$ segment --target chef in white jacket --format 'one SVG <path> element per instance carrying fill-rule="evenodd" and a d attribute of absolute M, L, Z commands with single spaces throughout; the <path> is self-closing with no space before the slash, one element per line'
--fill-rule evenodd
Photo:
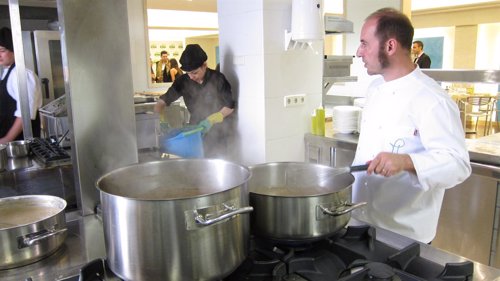
<path fill-rule="evenodd" d="M 412 44 L 414 29 L 408 18 L 399 11 L 389 8 L 385 8 L 375 12 L 367 17 L 362 28 L 357 56 L 362 59 L 369 75 L 379 75 L 369 87 L 362 117 L 359 141 L 353 165 L 369 163 L 368 171 L 354 173 L 353 202 L 367 201 L 367 205 L 351 214 L 353 218 L 400 234 L 425 243 L 431 242 L 435 236 L 441 207 L 445 190 L 459 184 L 469 177 L 471 170 L 464 134 L 457 106 L 442 88 L 432 79 L 426 75 L 412 62 L 410 53 Z"/>

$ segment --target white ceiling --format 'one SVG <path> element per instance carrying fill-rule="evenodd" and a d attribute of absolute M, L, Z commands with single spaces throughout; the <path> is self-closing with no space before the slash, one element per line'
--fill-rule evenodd
<path fill-rule="evenodd" d="M 217 11 L 217 0 L 151 0 L 147 0 L 147 7 L 150 9 L 180 10 L 196 11 L 215 12 Z M 471 4 L 475 4 L 485 2 L 500 2 L 500 0 L 413 0 L 411 5 L 413 10 L 417 10 L 441 7 L 455 6 Z M 341 0 L 323 0 L 326 1 L 343 1 Z"/>
<path fill-rule="evenodd" d="M 217 12 L 217 0 L 146 0 L 148 9 L 177 10 L 196 11 L 213 12 Z M 412 10 L 417 10 L 441 7 L 457 6 L 461 5 L 474 4 L 486 2 L 500 2 L 500 0 L 414 0 L 411 2 Z M 44 6 L 55 7 L 56 0 L 19 0 L 20 5 L 33 6 Z M 0 4 L 8 5 L 8 0 L 0 0 Z M 343 0 L 322 0 L 325 1 L 336 1 L 342 4 Z"/>
<path fill-rule="evenodd" d="M 475 4 L 489 2 L 495 2 L 500 3 L 500 0 L 413 0 L 411 4 L 412 10 L 418 10 L 435 8 L 442 7 L 458 6 L 465 5 Z"/>

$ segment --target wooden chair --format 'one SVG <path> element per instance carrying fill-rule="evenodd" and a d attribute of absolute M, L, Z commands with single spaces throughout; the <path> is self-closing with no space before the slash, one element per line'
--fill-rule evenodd
<path fill-rule="evenodd" d="M 476 134 L 479 121 L 480 118 L 485 118 L 484 135 L 486 135 L 490 128 L 493 109 L 496 100 L 495 97 L 483 95 L 476 95 L 474 96 L 469 96 L 465 98 L 459 100 L 459 107 L 463 121 L 464 130 L 466 134 Z M 475 127 L 474 131 L 467 131 L 467 119 L 469 118 L 475 119 Z"/>

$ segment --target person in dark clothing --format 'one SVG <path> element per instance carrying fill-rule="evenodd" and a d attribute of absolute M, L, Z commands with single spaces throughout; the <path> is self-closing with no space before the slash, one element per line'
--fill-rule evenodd
<path fill-rule="evenodd" d="M 0 65 L 2 68 L 0 87 L 0 144 L 5 144 L 11 141 L 24 139 L 23 128 L 23 120 L 21 112 L 21 106 L 19 97 L 18 80 L 18 74 L 15 65 L 15 61 L 11 30 L 5 27 L 0 29 Z M 40 123 L 37 110 L 41 107 L 42 103 L 41 88 L 41 83 L 38 77 L 30 70 L 26 69 L 28 100 L 29 105 L 32 131 L 34 137 L 40 137 Z"/>
<path fill-rule="evenodd" d="M 189 44 L 185 49 L 180 58 L 181 68 L 186 74 L 176 79 L 166 93 L 161 96 L 155 106 L 155 112 L 162 115 L 164 108 L 181 97 L 183 98 L 190 115 L 189 124 L 197 124 L 203 127 L 204 137 L 204 147 L 205 157 L 212 158 L 216 158 L 223 157 L 226 153 L 227 146 L 226 142 L 228 129 L 228 123 L 223 120 L 234 112 L 235 102 L 233 98 L 230 85 L 223 74 L 214 70 L 208 68 L 206 61 L 208 56 L 198 44 Z"/>
<path fill-rule="evenodd" d="M 426 68 L 430 68 L 431 64 L 431 60 L 429 56 L 423 52 L 424 45 L 422 41 L 414 41 L 412 47 L 412 52 L 415 58 L 414 59 L 414 63 L 418 65 L 421 69 Z"/>
<path fill-rule="evenodd" d="M 177 60 L 175 58 L 171 58 L 173 59 L 170 59 L 170 72 L 171 80 L 172 82 L 176 80 L 179 77 L 184 74 L 182 70 L 179 67 Z"/>
<path fill-rule="evenodd" d="M 161 51 L 161 57 L 160 61 L 157 62 L 156 67 L 156 82 L 159 83 L 163 83 L 172 82 L 170 75 L 170 67 L 168 55 L 169 55 L 167 51 Z"/>

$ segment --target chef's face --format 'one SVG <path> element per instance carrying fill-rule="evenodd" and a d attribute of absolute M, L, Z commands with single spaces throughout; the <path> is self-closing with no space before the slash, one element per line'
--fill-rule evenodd
<path fill-rule="evenodd" d="M 385 43 L 381 43 L 375 33 L 377 24 L 377 19 L 370 19 L 365 22 L 362 28 L 361 32 L 360 41 L 360 46 L 358 47 L 356 55 L 362 58 L 363 63 L 366 68 L 368 75 L 383 74 L 384 69 L 388 67 L 389 65 L 388 57 L 385 51 Z"/>
<path fill-rule="evenodd" d="M 207 67 L 206 61 L 203 65 L 198 68 L 188 72 L 187 73 L 191 80 L 192 80 L 199 84 L 202 84 L 206 71 Z"/>
<path fill-rule="evenodd" d="M 0 46 L 0 65 L 4 67 L 8 67 L 14 63 L 14 53 L 10 51 L 2 46 Z"/>

